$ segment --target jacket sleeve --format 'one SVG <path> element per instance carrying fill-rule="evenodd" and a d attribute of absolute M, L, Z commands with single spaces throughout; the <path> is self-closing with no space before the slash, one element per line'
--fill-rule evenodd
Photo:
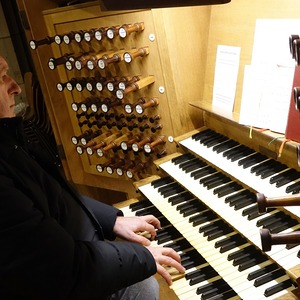
<path fill-rule="evenodd" d="M 41 213 L 41 211 L 34 207 L 33 202 L 16 187 L 11 179 L 0 175 L 0 299 L 31 299 L 58 300 L 63 299 L 82 300 L 101 299 L 123 287 L 142 280 L 156 273 L 156 264 L 150 252 L 143 246 L 131 243 L 98 241 L 92 242 L 75 241 L 55 220 Z"/>
<path fill-rule="evenodd" d="M 117 216 L 123 216 L 123 214 L 121 210 L 117 209 L 112 206 L 98 201 L 87 196 L 83 195 L 82 197 L 82 201 L 87 208 L 91 211 L 99 223 L 101 225 L 104 237 L 109 240 L 114 240 L 116 237 L 114 233 L 113 234 L 113 229 Z"/>

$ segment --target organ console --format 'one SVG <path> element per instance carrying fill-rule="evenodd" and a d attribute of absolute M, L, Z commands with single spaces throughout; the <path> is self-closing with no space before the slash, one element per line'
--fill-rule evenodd
<path fill-rule="evenodd" d="M 236 44 L 244 50 L 240 65 L 250 64 L 251 59 L 253 28 L 257 17 L 253 11 L 261 11 L 260 17 L 285 17 L 285 12 L 297 19 L 296 0 L 288 0 L 284 7 L 279 0 L 253 1 L 254 10 L 246 9 L 249 2 L 242 0 L 228 4 L 228 9 L 219 6 L 186 8 L 167 10 L 149 10 L 103 13 L 94 5 L 86 4 L 71 10 L 61 8 L 43 13 L 47 27 L 47 38 L 32 42 L 34 56 L 58 58 L 73 52 L 74 61 L 65 61 L 65 72 L 62 64 L 54 71 L 42 69 L 42 75 L 47 77 L 44 90 L 51 94 L 48 104 L 58 139 L 63 145 L 67 159 L 67 174 L 75 183 L 96 186 L 130 194 L 139 195 L 139 201 L 123 209 L 125 214 L 155 214 L 161 221 L 163 229 L 157 232 L 156 244 L 172 247 L 180 253 L 186 272 L 182 278 L 174 278 L 173 290 L 179 299 L 300 299 L 297 294 L 300 275 L 299 266 L 299 237 L 300 222 L 297 195 L 300 191 L 300 177 L 296 147 L 293 142 L 287 141 L 282 155 L 278 155 L 281 135 L 253 130 L 238 124 L 235 117 L 241 103 L 236 103 L 231 118 L 224 112 L 216 112 L 207 102 L 211 100 L 217 45 Z M 295 35 L 290 45 L 293 55 L 297 56 L 299 36 Z M 236 99 L 241 99 L 241 79 L 239 74 Z M 60 42 L 67 31 L 74 43 Z M 61 93 L 65 88 L 73 93 Z M 115 1 L 115 5 L 122 5 L 122 1 Z M 144 6 L 148 1 L 139 1 Z M 32 36 L 39 37 L 38 31 Z"/>

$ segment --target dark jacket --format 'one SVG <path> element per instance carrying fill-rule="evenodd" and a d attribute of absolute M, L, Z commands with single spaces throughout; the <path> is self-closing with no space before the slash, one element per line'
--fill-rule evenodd
<path fill-rule="evenodd" d="M 111 242 L 115 237 L 112 231 L 116 217 L 122 213 L 113 207 L 98 202 L 95 214 L 83 204 L 83 200 L 62 176 L 54 165 L 43 158 L 43 152 L 31 150 L 22 128 L 22 119 L 17 117 L 8 119 L 0 119 L 0 299 L 56 300 L 65 299 L 79 300 L 102 299 L 115 291 L 151 276 L 156 272 L 156 267 L 153 257 L 145 247 L 133 243 L 123 242 Z"/>

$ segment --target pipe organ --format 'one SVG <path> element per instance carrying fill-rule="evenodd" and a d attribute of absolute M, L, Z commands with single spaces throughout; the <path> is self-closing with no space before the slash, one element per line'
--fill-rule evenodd
<path fill-rule="evenodd" d="M 138 196 L 139 200 L 123 208 L 126 214 L 155 214 L 161 221 L 163 229 L 157 232 L 157 244 L 173 247 L 180 253 L 187 274 L 174 278 L 172 289 L 180 299 L 299 299 L 298 285 L 300 276 L 299 209 L 291 206 L 281 199 L 278 203 L 273 199 L 286 197 L 298 206 L 299 198 L 295 196 L 300 190 L 300 169 L 298 163 L 298 143 L 289 140 L 284 147 L 284 151 L 279 153 L 281 134 L 253 129 L 251 137 L 249 128 L 237 123 L 242 91 L 243 66 L 250 63 L 255 23 L 256 18 L 298 18 L 297 0 L 287 0 L 284 5 L 279 1 L 234 1 L 225 5 L 120 11 L 101 11 L 98 2 L 58 8 L 55 1 L 18 0 L 20 11 L 25 11 L 28 19 L 27 35 L 29 47 L 38 72 L 66 175 L 73 183 L 125 192 L 128 199 Z M 231 115 L 219 110 L 211 105 L 216 49 L 219 44 L 240 46 L 242 50 L 234 109 Z M 33 12 L 33 7 L 41 11 L 40 18 Z M 299 28 L 290 34 L 298 34 Z"/>

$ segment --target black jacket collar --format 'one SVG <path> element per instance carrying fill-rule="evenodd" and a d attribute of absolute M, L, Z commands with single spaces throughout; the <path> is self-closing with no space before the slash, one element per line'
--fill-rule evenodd
<path fill-rule="evenodd" d="M 16 144 L 25 147 L 26 143 L 26 137 L 24 133 L 23 121 L 22 117 L 13 117 L 11 118 L 0 118 L 0 141 L 13 145 Z M 1 148 L 1 144 L 0 142 L 0 146 Z"/>

